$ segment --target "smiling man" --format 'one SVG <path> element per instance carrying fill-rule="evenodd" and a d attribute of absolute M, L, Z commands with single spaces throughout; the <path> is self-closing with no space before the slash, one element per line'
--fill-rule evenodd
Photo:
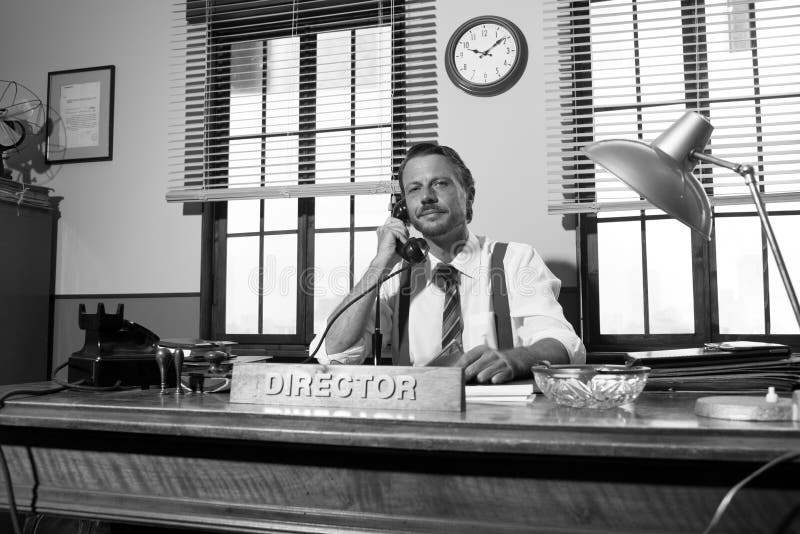
<path fill-rule="evenodd" d="M 531 366 L 542 360 L 558 363 L 584 363 L 585 350 L 557 301 L 560 283 L 531 246 L 518 243 L 500 243 L 469 231 L 475 190 L 472 174 L 455 151 L 445 146 L 425 143 L 411 147 L 398 173 L 410 224 L 428 243 L 430 249 L 427 259 L 382 284 L 380 302 L 381 328 L 393 334 L 384 337 L 385 348 L 390 349 L 394 364 L 417 365 L 457 365 L 465 368 L 465 380 L 483 383 L 498 383 L 529 377 Z M 332 324 L 316 359 L 323 363 L 361 363 L 372 351 L 370 338 L 374 328 L 375 298 L 364 298 L 352 305 Z M 405 221 L 391 217 L 378 230 L 378 247 L 375 255 L 363 277 L 333 315 L 383 277 L 406 265 L 396 251 L 397 240 L 404 244 L 410 235 Z"/>

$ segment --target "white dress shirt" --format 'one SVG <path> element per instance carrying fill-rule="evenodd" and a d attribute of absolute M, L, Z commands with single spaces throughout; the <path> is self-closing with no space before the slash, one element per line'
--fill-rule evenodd
<path fill-rule="evenodd" d="M 557 299 L 561 284 L 544 263 L 532 246 L 518 243 L 509 243 L 504 260 L 514 347 L 528 346 L 544 338 L 551 338 L 560 342 L 568 352 L 572 363 L 585 363 L 585 348 L 565 316 Z M 468 241 L 451 263 L 461 274 L 459 287 L 463 322 L 462 337 L 464 352 L 482 343 L 497 349 L 497 339 L 491 301 L 490 260 L 492 251 L 496 242 L 470 232 Z M 441 351 L 442 321 L 445 294 L 432 280 L 432 274 L 441 261 L 430 253 L 423 265 L 425 280 L 415 285 L 410 300 L 408 321 L 409 343 L 409 355 L 413 365 L 424 366 Z M 371 335 L 374 330 L 374 304 L 368 324 L 359 341 L 344 352 L 328 355 L 323 342 L 315 357 L 321 363 L 361 364 L 371 353 Z M 381 330 L 383 334 L 384 355 L 395 340 L 391 340 L 392 322 L 402 274 L 385 281 L 381 289 Z M 312 351 L 320 341 L 318 335 L 311 343 Z"/>

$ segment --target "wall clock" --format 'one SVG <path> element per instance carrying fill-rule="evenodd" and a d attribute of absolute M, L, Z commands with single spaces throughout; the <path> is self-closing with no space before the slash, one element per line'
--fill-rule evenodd
<path fill-rule="evenodd" d="M 480 16 L 467 21 L 457 28 L 449 40 L 445 55 L 445 65 L 447 73 L 454 84 L 469 94 L 480 96 L 493 96 L 507 91 L 519 80 L 526 67 L 528 54 L 526 40 L 519 28 L 508 20 L 497 16 Z"/>

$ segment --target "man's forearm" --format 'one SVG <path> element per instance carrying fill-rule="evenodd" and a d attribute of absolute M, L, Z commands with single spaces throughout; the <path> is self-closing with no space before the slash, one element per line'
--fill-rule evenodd
<path fill-rule="evenodd" d="M 365 296 L 342 313 L 330 327 L 325 341 L 327 354 L 333 354 L 342 352 L 354 345 L 362 335 L 367 324 L 375 301 L 374 292 L 371 292 L 372 299 L 369 294 Z M 385 277 L 390 270 L 386 263 L 376 258 L 371 264 L 361 279 L 346 298 L 339 304 L 331 315 L 331 318 L 350 302 L 361 294 L 378 281 L 381 276 Z"/>
<path fill-rule="evenodd" d="M 531 367 L 538 364 L 542 361 L 546 360 L 553 364 L 570 364 L 570 355 L 561 342 L 552 338 L 544 338 L 528 346 L 518 347 L 505 351 L 512 363 L 514 372 L 514 379 L 520 379 L 532 376 Z"/>

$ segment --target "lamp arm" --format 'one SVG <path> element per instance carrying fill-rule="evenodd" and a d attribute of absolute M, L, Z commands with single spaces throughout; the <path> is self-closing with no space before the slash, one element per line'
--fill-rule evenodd
<path fill-rule="evenodd" d="M 691 150 L 688 155 L 689 159 L 694 159 L 717 165 L 731 170 L 743 176 L 740 172 L 746 166 L 738 164 L 695 150 Z"/>
<path fill-rule="evenodd" d="M 781 252 L 769 219 L 766 208 L 758 188 L 753 167 L 749 165 L 736 164 L 698 151 L 693 150 L 688 154 L 690 158 L 714 164 L 732 170 L 744 178 L 752 197 L 764 231 L 771 249 L 797 322 L 800 327 L 800 305 Z"/>

